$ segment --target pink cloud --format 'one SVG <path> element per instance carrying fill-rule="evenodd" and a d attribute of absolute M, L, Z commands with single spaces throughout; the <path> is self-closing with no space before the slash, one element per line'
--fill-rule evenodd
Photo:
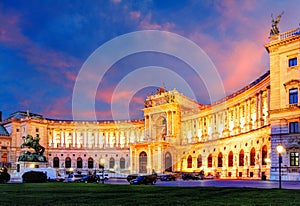
<path fill-rule="evenodd" d="M 139 27 L 141 28 L 139 29 L 150 30 L 162 30 L 169 31 L 176 26 L 174 25 L 176 24 L 169 22 L 167 22 L 163 24 L 160 24 L 153 22 L 151 13 L 149 13 L 149 14 L 145 16 L 145 18 L 141 21 Z"/>
<path fill-rule="evenodd" d="M 139 11 L 132 11 L 128 14 L 130 14 L 130 18 L 133 19 L 139 19 L 141 15 L 141 12 Z"/>
<path fill-rule="evenodd" d="M 49 69 L 45 70 L 44 67 L 53 67 L 59 69 L 60 76 L 68 79 L 69 80 L 74 81 L 76 77 L 69 69 L 71 67 L 75 67 L 79 65 L 79 60 L 71 56 L 59 51 L 51 50 L 40 47 L 39 45 L 31 40 L 23 34 L 19 26 L 20 20 L 20 16 L 16 14 L 7 12 L 8 14 L 0 13 L 0 19 L 4 23 L 0 25 L 0 43 L 6 46 L 19 51 L 19 55 L 27 60 L 28 64 L 35 65 L 37 69 L 42 71 L 48 73 L 50 77 L 56 75 L 53 73 L 57 73 L 57 69 Z M 59 81 L 57 74 L 55 79 L 52 80 Z"/>

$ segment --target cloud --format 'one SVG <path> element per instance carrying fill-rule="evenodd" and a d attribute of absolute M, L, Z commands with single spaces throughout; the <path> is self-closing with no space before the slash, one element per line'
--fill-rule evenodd
<path fill-rule="evenodd" d="M 79 60 L 69 55 L 59 51 L 54 50 L 41 47 L 38 43 L 36 43 L 22 33 L 22 31 L 19 25 L 21 16 L 17 14 L 13 13 L 0 13 L 0 19 L 4 22 L 0 26 L 0 43 L 8 48 L 18 51 L 18 55 L 26 59 L 28 64 L 35 66 L 36 69 L 48 74 L 51 77 L 56 76 L 51 80 L 58 81 L 61 79 L 65 79 L 73 81 L 75 80 L 75 74 L 69 69 L 72 68 L 77 67 L 81 64 Z M 65 82 L 65 80 L 61 80 L 61 82 Z"/>
<path fill-rule="evenodd" d="M 132 11 L 128 14 L 130 14 L 130 18 L 133 19 L 139 19 L 141 16 L 141 12 L 139 11 Z"/>
<path fill-rule="evenodd" d="M 166 22 L 162 24 L 157 23 L 152 20 L 152 14 L 150 13 L 148 13 L 141 21 L 139 25 L 140 29 L 145 30 L 161 30 L 168 31 L 172 30 L 175 26 L 175 24 L 171 22 Z"/>

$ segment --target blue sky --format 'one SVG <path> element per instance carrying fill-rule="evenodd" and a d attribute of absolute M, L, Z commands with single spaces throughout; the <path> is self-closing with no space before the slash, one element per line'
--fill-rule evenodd
<path fill-rule="evenodd" d="M 240 89 L 250 83 L 268 70 L 268 55 L 264 47 L 268 40 L 271 24 L 271 13 L 275 16 L 284 11 L 279 27 L 281 33 L 298 27 L 300 20 L 300 5 L 298 1 L 265 0 L 259 1 L 235 1 L 231 0 L 219 1 L 203 1 L 189 0 L 185 1 L 159 0 L 134 1 L 116 0 L 58 1 L 36 0 L 1 0 L 0 5 L 0 81 L 1 85 L 0 96 L 0 109 L 3 113 L 4 118 L 15 111 L 23 110 L 41 114 L 48 118 L 61 119 L 72 119 L 72 93 L 76 79 L 83 64 L 93 52 L 107 42 L 121 35 L 142 30 L 155 30 L 171 32 L 182 36 L 194 42 L 207 53 L 214 64 L 222 79 L 226 94 L 230 94 Z M 195 76 L 184 63 L 175 58 L 166 55 L 151 53 L 143 53 L 129 56 L 117 62 L 105 75 L 96 97 L 95 107 L 98 120 L 112 119 L 110 110 L 112 94 L 116 86 L 124 76 L 138 68 L 152 65 L 168 67 L 175 71 L 194 88 L 200 88 L 195 90 L 196 100 L 202 103 L 209 103 L 207 90 L 199 78 L 194 78 Z M 132 119 L 143 118 L 142 111 L 144 98 L 156 89 L 152 86 L 139 89 L 130 102 L 129 108 Z M 163 86 L 170 90 L 173 86 L 172 82 L 162 82 L 156 87 Z"/>

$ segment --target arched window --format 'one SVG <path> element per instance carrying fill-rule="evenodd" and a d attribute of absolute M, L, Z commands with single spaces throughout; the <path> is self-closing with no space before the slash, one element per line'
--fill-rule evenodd
<path fill-rule="evenodd" d="M 83 158 L 79 157 L 77 159 L 77 168 L 82 168 L 82 159 Z"/>
<path fill-rule="evenodd" d="M 202 167 L 202 157 L 199 153 L 197 160 L 197 168 L 198 168 Z"/>
<path fill-rule="evenodd" d="M 109 161 L 109 167 L 110 169 L 114 169 L 115 165 L 115 160 L 112 156 Z"/>
<path fill-rule="evenodd" d="M 71 168 L 71 158 L 70 157 L 66 157 L 65 162 L 65 168 Z"/>
<path fill-rule="evenodd" d="M 233 153 L 231 150 L 228 155 L 228 167 L 232 167 L 233 165 Z"/>
<path fill-rule="evenodd" d="M 192 168 L 192 157 L 190 154 L 187 159 L 187 168 Z"/>
<path fill-rule="evenodd" d="M 172 172 L 172 157 L 170 153 L 171 152 L 167 152 L 165 155 L 165 171 Z"/>
<path fill-rule="evenodd" d="M 239 154 L 239 166 L 244 166 L 244 150 L 241 150 Z"/>
<path fill-rule="evenodd" d="M 254 166 L 255 164 L 255 148 L 252 148 L 250 152 L 250 166 Z"/>
<path fill-rule="evenodd" d="M 222 167 L 223 165 L 223 161 L 222 163 L 223 159 L 223 156 L 221 152 L 218 154 L 218 167 Z"/>
<path fill-rule="evenodd" d="M 120 158 L 120 169 L 125 169 L 125 158 L 121 157 L 123 158 Z"/>
<path fill-rule="evenodd" d="M 89 157 L 88 160 L 88 168 L 91 169 L 95 166 L 93 166 L 94 163 L 93 158 Z"/>
<path fill-rule="evenodd" d="M 209 161 L 207 163 L 208 167 L 212 167 L 212 155 L 211 153 L 208 157 L 207 161 Z"/>
<path fill-rule="evenodd" d="M 59 158 L 58 157 L 54 157 L 53 160 L 53 168 L 59 168 Z"/>
<path fill-rule="evenodd" d="M 7 153 L 2 153 L 1 160 L 1 162 L 4 162 L 2 163 L 7 162 Z"/>
<path fill-rule="evenodd" d="M 147 173 L 147 156 L 146 152 L 141 152 L 139 156 L 139 172 L 142 173 Z"/>
<path fill-rule="evenodd" d="M 267 165 L 266 159 L 267 157 L 267 147 L 265 144 L 262 149 L 262 165 Z"/>

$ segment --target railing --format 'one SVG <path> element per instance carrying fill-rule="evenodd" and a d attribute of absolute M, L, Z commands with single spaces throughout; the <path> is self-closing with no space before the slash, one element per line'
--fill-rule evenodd
<path fill-rule="evenodd" d="M 292 30 L 282 33 L 281 35 L 280 33 L 280 40 L 293 36 L 295 36 L 300 35 L 300 28 L 297 28 Z"/>

